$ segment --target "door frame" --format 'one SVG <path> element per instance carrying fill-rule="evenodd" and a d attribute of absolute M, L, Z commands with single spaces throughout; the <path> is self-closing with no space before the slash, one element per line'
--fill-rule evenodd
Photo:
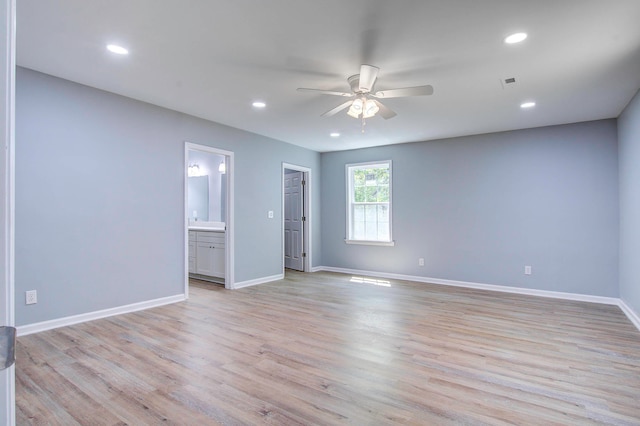
<path fill-rule="evenodd" d="M 312 169 L 304 166 L 283 162 L 281 173 L 281 201 L 282 221 L 281 225 L 282 243 L 281 251 L 282 255 L 282 272 L 284 276 L 285 266 L 284 256 L 285 250 L 285 228 L 284 221 L 285 199 L 284 195 L 285 189 L 285 173 L 286 169 L 303 172 L 303 178 L 305 182 L 303 186 L 303 215 L 306 219 L 303 224 L 303 251 L 306 255 L 303 260 L 303 272 L 311 272 L 312 262 L 312 238 L 310 230 L 313 229 L 311 225 L 312 221 L 311 209 L 312 203 L 311 193 L 312 175 Z"/>
<path fill-rule="evenodd" d="M 234 193 L 234 152 L 212 147 L 210 146 L 197 144 L 185 141 L 184 160 L 184 215 L 183 219 L 184 229 L 184 255 L 185 297 L 188 298 L 189 284 L 189 232 L 188 228 L 189 222 L 188 202 L 187 198 L 188 188 L 188 181 L 189 151 L 200 151 L 224 156 L 226 165 L 226 214 L 225 223 L 226 227 L 225 236 L 225 289 L 233 289 L 235 285 L 234 262 Z"/>
<path fill-rule="evenodd" d="M 0 153 L 0 189 L 2 201 L 0 201 L 0 217 L 2 222 L 0 256 L 2 264 L 0 268 L 0 308 L 2 312 L 0 316 L 0 325 L 15 326 L 15 288 L 14 284 L 15 258 L 15 120 L 15 81 L 16 65 L 15 58 L 16 44 L 16 0 L 3 0 L 0 4 L 2 11 L 0 15 L 2 22 L 2 32 L 5 36 L 4 47 L 0 60 L 1 64 L 2 104 L 0 108 L 0 130 L 2 141 L 2 153 Z M 7 369 L 0 371 L 0 414 L 0 424 L 14 425 L 16 419 L 15 396 L 15 364 Z"/>

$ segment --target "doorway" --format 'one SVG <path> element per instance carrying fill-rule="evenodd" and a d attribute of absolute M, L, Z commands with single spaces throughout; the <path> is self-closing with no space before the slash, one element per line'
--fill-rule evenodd
<path fill-rule="evenodd" d="M 283 163 L 282 177 L 283 223 L 283 268 L 306 272 L 310 272 L 311 259 L 310 224 L 311 220 L 310 213 L 310 189 L 311 169 L 301 166 Z"/>
<path fill-rule="evenodd" d="M 234 288 L 234 228 L 233 223 L 234 189 L 234 156 L 233 152 L 207 146 L 185 142 L 184 182 L 184 209 L 185 261 L 185 294 L 188 298 L 189 276 L 223 284 L 228 289 Z"/>

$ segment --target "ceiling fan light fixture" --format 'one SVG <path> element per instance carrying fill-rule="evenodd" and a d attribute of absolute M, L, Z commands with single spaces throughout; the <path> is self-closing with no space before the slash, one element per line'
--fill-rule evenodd
<path fill-rule="evenodd" d="M 363 100 L 359 98 L 354 100 L 349 109 L 347 113 L 350 116 L 355 118 L 359 118 L 359 117 L 362 112 L 363 108 Z"/>
<path fill-rule="evenodd" d="M 374 116 L 380 109 L 374 100 L 368 99 L 365 103 L 363 114 L 363 118 L 370 118 Z"/>

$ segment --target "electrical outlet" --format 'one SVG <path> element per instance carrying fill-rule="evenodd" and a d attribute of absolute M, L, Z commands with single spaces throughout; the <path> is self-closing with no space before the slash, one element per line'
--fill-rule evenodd
<path fill-rule="evenodd" d="M 524 269 L 524 274 L 527 275 L 531 275 L 532 273 L 532 267 L 530 266 L 525 266 Z"/>
<path fill-rule="evenodd" d="M 274 212 L 272 211 L 268 211 L 268 218 L 271 219 L 274 217 Z"/>
<path fill-rule="evenodd" d="M 26 300 L 26 304 L 28 305 L 37 303 L 37 291 L 35 290 L 25 291 Z"/>
<path fill-rule="evenodd" d="M 419 258 L 418 261 L 418 266 L 424 266 L 424 258 Z"/>

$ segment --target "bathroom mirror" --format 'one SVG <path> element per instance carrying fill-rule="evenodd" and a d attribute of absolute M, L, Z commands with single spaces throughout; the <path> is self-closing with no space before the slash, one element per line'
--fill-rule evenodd
<path fill-rule="evenodd" d="M 207 221 L 209 220 L 209 176 L 197 176 L 195 177 L 188 177 L 188 192 L 187 196 L 188 202 L 188 212 L 190 220 Z"/>
<path fill-rule="evenodd" d="M 226 160 L 224 156 L 208 152 L 195 150 L 188 150 L 188 167 L 187 171 L 188 181 L 188 192 L 187 197 L 188 217 L 190 221 L 206 221 L 225 222 L 226 212 Z"/>

